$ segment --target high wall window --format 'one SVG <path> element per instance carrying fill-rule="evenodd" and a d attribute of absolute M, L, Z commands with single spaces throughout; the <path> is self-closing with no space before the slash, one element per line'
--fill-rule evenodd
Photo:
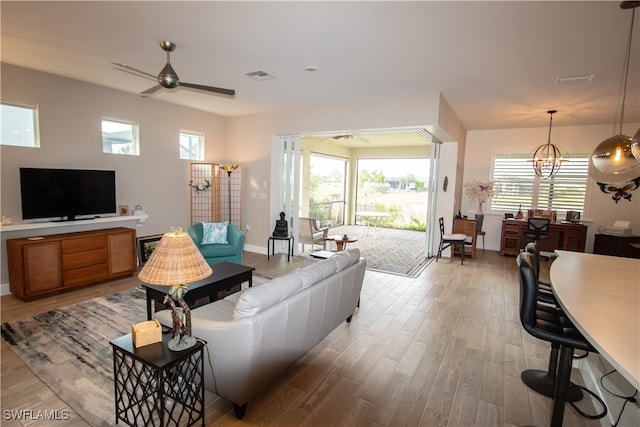
<path fill-rule="evenodd" d="M 200 161 L 204 160 L 204 134 L 202 133 L 181 130 L 179 136 L 180 159 L 195 160 Z"/>
<path fill-rule="evenodd" d="M 134 122 L 130 122 L 107 119 L 102 119 L 102 135 L 103 153 L 127 155 L 139 155 L 138 124 Z"/>
<path fill-rule="evenodd" d="M 0 144 L 23 147 L 40 147 L 39 135 L 38 114 L 37 105 L 32 105 L 16 103 L 10 101 L 2 100 L 0 103 L 1 137 Z"/>
<path fill-rule="evenodd" d="M 491 199 L 491 210 L 511 212 L 519 210 L 520 205 L 524 212 L 528 209 L 536 209 L 555 210 L 562 214 L 568 210 L 583 212 L 585 200 L 589 160 L 589 154 L 571 154 L 567 156 L 568 161 L 561 164 L 560 171 L 551 179 L 542 179 L 534 173 L 530 156 L 526 154 L 496 154 L 494 158 L 492 176 L 498 194 Z"/>

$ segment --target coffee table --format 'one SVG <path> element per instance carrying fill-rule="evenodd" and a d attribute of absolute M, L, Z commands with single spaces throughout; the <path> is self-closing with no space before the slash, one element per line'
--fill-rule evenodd
<path fill-rule="evenodd" d="M 333 241 L 336 243 L 336 247 L 338 252 L 345 250 L 346 248 L 347 243 L 353 243 L 358 241 L 358 239 L 352 238 L 350 238 L 344 239 L 344 236 L 336 235 L 332 236 L 328 236 L 323 240 L 329 241 Z"/>
<path fill-rule="evenodd" d="M 223 262 L 210 265 L 213 270 L 213 274 L 202 280 L 189 284 L 189 291 L 185 294 L 183 299 L 191 309 L 197 301 L 205 297 L 209 298 L 208 303 L 215 301 L 217 298 L 217 293 L 247 281 L 249 282 L 249 287 L 252 287 L 252 273 L 256 268 L 228 262 Z M 152 321 L 152 315 L 156 311 L 152 309 L 153 300 L 162 304 L 165 296 L 168 293 L 169 287 L 141 283 L 146 292 L 147 319 Z"/>

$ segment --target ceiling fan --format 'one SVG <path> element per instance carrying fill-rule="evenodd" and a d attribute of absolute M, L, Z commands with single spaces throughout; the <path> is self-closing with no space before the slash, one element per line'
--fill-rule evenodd
<path fill-rule="evenodd" d="M 344 134 L 340 135 L 336 135 L 329 138 L 333 139 L 337 141 L 344 142 L 354 141 L 363 143 L 367 143 L 371 142 L 367 139 L 361 136 L 353 134 Z"/>
<path fill-rule="evenodd" d="M 157 76 L 135 68 L 128 65 L 115 62 L 111 64 L 123 71 L 128 72 L 157 81 L 158 85 L 152 87 L 142 92 L 141 95 L 150 95 L 163 88 L 173 89 L 180 86 L 188 88 L 235 96 L 235 90 L 190 83 L 181 81 L 170 63 L 170 52 L 174 51 L 176 47 L 175 43 L 168 41 L 160 41 L 160 47 L 166 52 L 167 62 L 164 67 Z"/>

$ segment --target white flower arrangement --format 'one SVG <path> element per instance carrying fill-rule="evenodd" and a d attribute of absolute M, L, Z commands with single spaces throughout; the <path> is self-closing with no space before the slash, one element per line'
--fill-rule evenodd
<path fill-rule="evenodd" d="M 471 201 L 480 203 L 478 205 L 483 205 L 487 200 L 492 197 L 496 194 L 496 190 L 494 188 L 494 182 L 490 181 L 486 182 L 482 182 L 476 179 L 475 179 L 470 182 L 463 184 L 464 189 L 467 196 Z"/>

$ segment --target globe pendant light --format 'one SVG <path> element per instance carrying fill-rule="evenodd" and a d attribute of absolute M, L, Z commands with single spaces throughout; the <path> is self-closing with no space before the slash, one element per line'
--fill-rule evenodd
<path fill-rule="evenodd" d="M 624 1 L 620 3 L 620 8 L 625 9 L 632 9 L 632 16 L 626 56 L 622 100 L 620 112 L 619 133 L 605 140 L 598 145 L 591 156 L 593 164 L 600 172 L 611 174 L 623 174 L 636 168 L 640 165 L 640 142 L 634 143 L 637 147 L 633 150 L 639 153 L 635 155 L 632 151 L 632 138 L 622 133 L 626 92 L 631 50 L 635 13 L 635 8 L 640 6 L 640 1 Z M 638 140 L 638 133 L 634 139 Z"/>
<path fill-rule="evenodd" d="M 631 150 L 632 148 L 632 153 L 638 162 L 640 162 L 640 127 L 632 139 Z"/>
<path fill-rule="evenodd" d="M 560 169 L 562 163 L 566 161 L 559 147 L 551 143 L 552 115 L 558 111 L 556 110 L 550 110 L 546 113 L 550 114 L 550 121 L 548 139 L 547 143 L 539 146 L 533 151 L 532 158 L 534 173 L 544 179 L 548 179 L 556 175 Z"/>

